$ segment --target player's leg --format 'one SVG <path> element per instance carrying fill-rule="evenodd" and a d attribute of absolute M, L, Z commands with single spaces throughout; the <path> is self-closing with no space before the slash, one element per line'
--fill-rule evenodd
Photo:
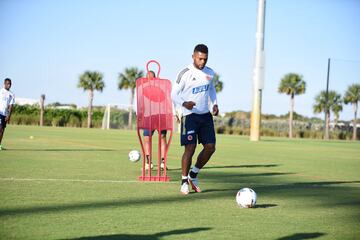
<path fill-rule="evenodd" d="M 201 168 L 202 169 L 204 167 L 209 160 L 212 155 L 215 151 L 215 144 L 203 144 L 203 149 L 199 154 L 195 165 L 191 170 L 189 173 L 189 182 L 192 188 L 195 192 L 201 192 L 201 190 L 199 186 L 199 182 L 197 176 Z"/>
<path fill-rule="evenodd" d="M 181 191 L 183 194 L 187 194 L 189 193 L 189 189 L 188 184 L 189 184 L 188 180 L 188 176 L 190 168 L 192 162 L 192 158 L 194 154 L 196 148 L 196 144 L 187 144 L 186 146 L 185 144 L 185 149 L 182 158 L 182 174 Z"/>
<path fill-rule="evenodd" d="M 203 146 L 203 150 L 199 154 L 196 162 L 194 166 L 189 173 L 189 182 L 195 192 L 202 192 L 199 186 L 199 182 L 197 176 L 200 170 L 204 167 L 211 157 L 215 151 L 215 145 L 216 141 L 213 121 L 211 113 L 201 116 L 201 122 L 198 133 L 199 141 Z"/>
<path fill-rule="evenodd" d="M 2 146 L 1 143 L 3 136 L 4 130 L 2 126 L 0 126 L 0 150 L 2 150 Z"/>
<path fill-rule="evenodd" d="M 184 194 L 188 194 L 189 192 L 188 179 L 188 175 L 192 161 L 192 157 L 193 157 L 196 147 L 197 142 L 196 133 L 196 116 L 193 114 L 189 114 L 191 115 L 183 116 L 181 123 L 181 145 L 185 147 L 184 152 L 182 158 L 182 179 L 180 192 Z"/>
<path fill-rule="evenodd" d="M 215 151 L 215 144 L 213 143 L 209 143 L 207 144 L 203 144 L 203 149 L 199 154 L 197 158 L 197 163 L 196 161 L 195 167 L 199 169 L 203 168 L 209 160 Z"/>
<path fill-rule="evenodd" d="M 0 116 L 0 150 L 2 150 L 3 149 L 1 145 L 2 140 L 6 125 L 5 118 L 5 116 L 1 115 Z"/>
<path fill-rule="evenodd" d="M 188 176 L 188 175 L 192 161 L 192 158 L 194 154 L 196 148 L 196 144 L 187 144 L 189 145 L 185 145 L 185 149 L 182 158 L 182 176 Z"/>
<path fill-rule="evenodd" d="M 146 170 L 149 169 L 149 165 L 152 169 L 153 167 L 153 166 L 150 154 L 151 145 L 150 144 L 150 131 L 148 129 L 144 129 L 143 135 L 144 135 L 145 154 L 146 159 L 145 168 Z"/>
<path fill-rule="evenodd" d="M 164 159 L 165 157 L 165 153 L 167 145 L 167 143 L 166 136 L 167 132 L 166 130 L 162 130 L 161 133 L 161 164 L 160 166 L 162 171 L 164 169 L 165 165 Z"/>

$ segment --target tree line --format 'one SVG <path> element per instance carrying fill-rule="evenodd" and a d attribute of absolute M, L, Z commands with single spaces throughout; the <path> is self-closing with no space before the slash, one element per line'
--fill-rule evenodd
<path fill-rule="evenodd" d="M 341 94 L 333 90 L 327 91 L 321 91 L 315 98 L 315 102 L 313 106 L 313 113 L 325 113 L 325 134 L 324 138 L 329 139 L 330 114 L 333 113 L 335 118 L 335 125 L 339 118 L 339 114 L 343 109 L 343 104 L 351 104 L 353 107 L 353 112 L 354 116 L 353 121 L 353 135 L 352 139 L 355 140 L 357 139 L 357 116 L 358 104 L 360 100 L 360 84 L 351 84 L 347 89 L 343 98 Z M 304 94 L 306 90 L 306 83 L 303 78 L 303 76 L 295 73 L 289 73 L 284 76 L 281 80 L 278 88 L 278 92 L 286 94 L 290 96 L 289 127 L 289 138 L 293 138 L 293 123 L 294 101 L 296 95 Z"/>
<path fill-rule="evenodd" d="M 325 130 L 324 139 L 329 139 L 329 132 L 330 118 L 331 112 L 334 116 L 335 125 L 339 119 L 339 114 L 343 109 L 343 104 L 351 104 L 353 107 L 353 132 L 352 139 L 357 140 L 357 116 L 358 104 L 360 100 L 360 84 L 351 84 L 347 89 L 343 96 L 339 93 L 333 90 L 327 91 L 321 91 L 315 98 L 315 102 L 312 107 L 314 113 L 325 113 Z M 103 114 L 103 110 L 94 112 L 93 102 L 94 98 L 94 91 L 98 91 L 102 92 L 105 87 L 102 73 L 97 71 L 86 71 L 80 75 L 77 87 L 82 89 L 88 92 L 87 122 L 86 127 L 98 127 L 101 121 L 98 117 L 102 118 Z M 295 135 L 293 129 L 294 123 L 295 101 L 295 96 L 306 93 L 306 83 L 302 75 L 295 73 L 287 73 L 280 81 L 278 89 L 278 93 L 283 93 L 290 96 L 290 107 L 288 119 L 288 137 L 291 138 Z M 132 107 L 134 103 L 135 90 L 136 86 L 136 79 L 144 77 L 144 71 L 135 67 L 124 68 L 124 71 L 118 75 L 118 90 L 130 90 L 130 105 L 127 117 L 128 128 L 131 129 L 133 122 L 132 111 Z M 44 111 L 45 95 L 42 95 L 40 103 L 40 125 L 43 125 L 45 111 L 54 115 L 51 125 L 58 126 L 63 126 L 65 121 L 69 125 L 80 126 L 84 127 L 84 113 L 73 113 L 69 115 L 66 111 L 62 113 L 69 118 L 61 117 L 50 110 Z M 220 75 L 216 73 L 214 78 L 215 88 L 218 93 L 223 90 L 224 84 L 220 79 Z M 226 132 L 220 126 L 218 133 Z M 71 119 L 70 123 L 63 119 Z M 93 123 L 95 115 L 96 124 Z M 60 124 L 55 122 L 60 120 Z M 27 118 L 24 114 L 22 117 Z M 45 125 L 49 125 L 48 121 Z M 63 122 L 61 125 L 61 118 Z M 262 130 L 265 131 L 266 127 Z M 76 118 L 79 120 L 74 120 Z"/>

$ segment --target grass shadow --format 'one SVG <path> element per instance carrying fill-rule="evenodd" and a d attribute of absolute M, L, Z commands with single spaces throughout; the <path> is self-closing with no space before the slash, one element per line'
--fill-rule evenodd
<path fill-rule="evenodd" d="M 231 183 L 238 186 L 239 187 L 242 185 L 246 185 L 250 182 L 251 184 L 259 182 L 260 183 L 266 182 L 266 183 L 270 181 L 271 182 L 272 177 L 279 177 L 283 176 L 296 174 L 297 173 L 287 172 L 274 172 L 252 173 L 230 173 L 224 174 L 220 172 L 203 172 L 201 176 L 202 179 L 206 179 L 209 181 L 213 182 L 230 184 Z"/>
<path fill-rule="evenodd" d="M 122 208 L 130 206 L 138 206 L 147 205 L 150 201 L 155 205 L 159 205 L 167 203 L 186 202 L 196 201 L 198 199 L 204 200 L 211 199 L 223 199 L 234 198 L 239 188 L 239 182 L 230 183 L 225 189 L 223 186 L 206 190 L 198 194 L 191 194 L 188 196 L 177 195 L 162 197 L 136 198 L 93 202 L 85 202 L 66 204 L 62 204 L 43 206 L 36 206 L 17 208 L 0 208 L 0 217 L 18 216 L 35 214 L 61 212 L 74 211 L 82 210 L 86 212 L 95 208 Z M 341 184 L 352 183 L 357 183 L 360 181 L 338 181 L 340 182 L 332 181 L 328 182 L 316 182 L 296 183 L 274 184 L 272 185 L 252 184 L 252 188 L 260 195 L 273 195 L 279 198 L 304 198 L 309 197 L 321 200 L 322 204 L 327 204 L 332 206 L 335 204 L 351 207 L 359 207 L 359 201 L 350 197 L 344 197 L 350 194 L 356 194 L 351 187 L 347 186 L 337 187 Z M 270 204 L 265 203 L 257 205 L 259 209 L 264 208 L 276 207 L 276 204 Z M 217 179 L 221 181 L 223 179 Z M 226 181 L 225 177 L 223 180 Z"/>
<path fill-rule="evenodd" d="M 270 208 L 278 206 L 277 204 L 258 204 L 253 207 L 254 209 L 259 208 L 263 209 L 264 208 Z"/>
<path fill-rule="evenodd" d="M 233 165 L 217 166 L 207 166 L 203 168 L 206 169 L 212 169 L 233 168 L 255 168 L 272 167 L 276 167 L 280 165 L 278 164 L 253 164 L 251 165 Z"/>
<path fill-rule="evenodd" d="M 314 233 L 298 233 L 283 237 L 276 239 L 277 240 L 297 240 L 312 239 L 320 237 L 325 235 L 325 233 L 316 232 Z"/>
<path fill-rule="evenodd" d="M 279 164 L 248 164 L 246 165 L 232 165 L 214 166 L 206 166 L 202 169 L 228 169 L 245 168 L 260 168 L 277 167 L 281 165 Z M 167 170 L 170 171 L 174 171 L 181 170 L 181 168 L 171 168 Z"/>
<path fill-rule="evenodd" d="M 66 239 L 67 240 L 124 240 L 128 239 L 143 240 L 159 240 L 163 238 L 161 237 L 166 237 L 172 235 L 180 235 L 189 234 L 202 231 L 206 231 L 211 229 L 213 228 L 204 227 L 200 227 L 202 228 L 193 228 L 174 230 L 169 231 L 165 232 L 161 232 L 153 234 L 148 234 L 144 235 L 140 234 L 119 234 L 109 235 L 89 236 L 76 238 Z"/>
<path fill-rule="evenodd" d="M 193 201 L 197 199 L 208 199 L 227 196 L 232 195 L 237 192 L 237 189 L 221 189 L 217 191 L 213 190 L 204 193 L 198 194 L 190 194 L 189 196 L 185 196 L 178 194 L 170 197 L 146 198 L 136 198 L 114 201 L 115 200 L 92 202 L 84 202 L 68 204 L 63 204 L 43 206 L 36 206 L 20 208 L 10 208 L 0 209 L 0 217 L 17 216 L 36 214 L 51 213 L 58 212 L 77 211 L 81 210 L 83 211 L 90 210 L 96 208 L 110 208 L 114 207 L 121 208 L 131 206 L 137 206 L 148 205 L 149 201 L 153 204 L 161 204 L 177 202 L 189 202 Z"/>

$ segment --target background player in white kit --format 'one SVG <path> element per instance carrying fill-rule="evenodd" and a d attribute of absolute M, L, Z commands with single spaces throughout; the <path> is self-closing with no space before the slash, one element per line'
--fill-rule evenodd
<path fill-rule="evenodd" d="M 153 135 L 153 134 L 155 130 L 154 130 L 150 133 L 149 129 L 144 129 L 143 133 L 144 139 L 145 153 L 146 159 L 145 168 L 146 170 L 150 168 L 153 169 L 153 165 L 152 160 L 150 154 L 150 148 L 151 150 L 150 141 L 150 134 Z M 167 130 L 161 130 L 161 162 L 160 166 L 161 170 L 164 170 L 165 166 L 164 157 L 165 157 L 165 153 L 167 142 L 166 138 Z M 147 78 L 150 79 L 156 78 L 156 75 L 154 71 L 149 71 L 148 74 Z"/>
<path fill-rule="evenodd" d="M 186 147 L 182 157 L 182 172 L 181 193 L 185 194 L 189 194 L 189 183 L 195 192 L 201 192 L 198 180 L 197 175 L 210 158 L 215 151 L 216 140 L 213 119 L 209 107 L 209 97 L 213 105 L 212 111 L 215 116 L 219 114 L 214 83 L 214 71 L 210 68 L 205 66 L 208 58 L 208 50 L 207 46 L 203 44 L 199 44 L 194 49 L 192 57 L 194 62 L 184 69 L 178 74 L 176 82 L 173 84 L 172 95 L 173 102 L 177 105 L 182 106 L 182 110 L 183 116 L 181 120 L 181 145 Z M 196 147 L 197 141 L 203 145 L 203 148 L 197 157 L 197 160 L 194 167 L 189 171 L 191 166 L 192 160 Z"/>
<path fill-rule="evenodd" d="M 1 144 L 3 136 L 6 126 L 7 123 L 9 123 L 12 109 L 12 105 L 15 103 L 15 98 L 14 94 L 10 91 L 11 85 L 11 79 L 7 78 L 4 81 L 4 86 L 0 91 L 0 150 L 3 150 Z"/>

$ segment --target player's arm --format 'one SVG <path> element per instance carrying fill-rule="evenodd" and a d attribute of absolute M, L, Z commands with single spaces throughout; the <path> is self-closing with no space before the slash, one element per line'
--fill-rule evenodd
<path fill-rule="evenodd" d="M 190 101 L 186 101 L 182 96 L 182 94 L 181 94 L 185 86 L 185 79 L 183 79 L 184 74 L 186 72 L 186 68 L 184 73 L 184 71 L 184 70 L 179 73 L 177 77 L 177 80 L 173 85 L 171 96 L 174 103 L 176 105 L 182 106 L 190 110 L 192 109 L 195 104 L 194 102 Z"/>
<path fill-rule="evenodd" d="M 13 107 L 12 103 L 10 106 L 9 104 L 8 110 L 8 114 L 5 118 L 6 123 L 9 123 L 10 121 L 10 119 L 12 111 L 12 105 Z"/>
<path fill-rule="evenodd" d="M 184 87 L 184 81 L 180 78 L 182 77 L 178 75 L 177 77 L 177 81 L 172 85 L 171 97 L 175 106 L 178 105 L 180 105 L 181 106 L 183 102 L 185 102 L 186 101 L 182 98 L 181 93 Z"/>
<path fill-rule="evenodd" d="M 174 115 L 176 118 L 177 123 L 180 123 L 182 116 L 181 107 L 176 105 L 174 105 L 173 112 L 174 110 Z"/>
<path fill-rule="evenodd" d="M 218 107 L 217 102 L 216 90 L 214 84 L 216 83 L 212 82 L 212 84 L 210 84 L 209 94 L 211 102 L 213 105 L 213 115 L 216 116 L 218 115 L 219 111 Z"/>
<path fill-rule="evenodd" d="M 10 101 L 10 103 L 8 109 L 8 114 L 5 118 L 5 120 L 8 124 L 10 121 L 10 119 L 12 111 L 13 106 L 15 103 L 15 99 L 13 96 Z"/>

